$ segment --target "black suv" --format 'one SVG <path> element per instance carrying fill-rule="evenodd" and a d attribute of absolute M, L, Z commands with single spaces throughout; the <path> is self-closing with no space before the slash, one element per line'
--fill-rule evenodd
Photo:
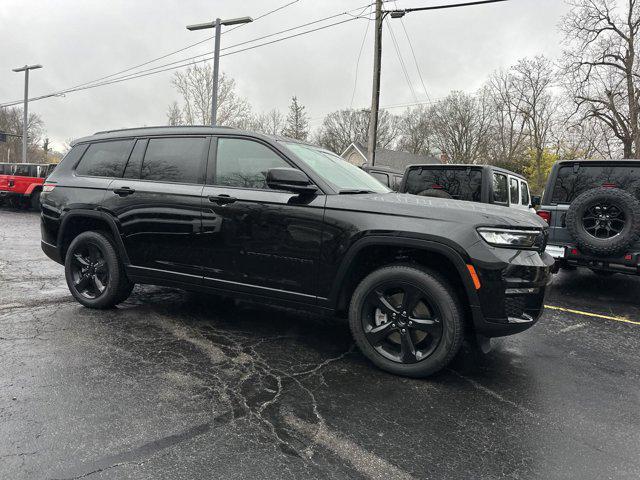
<path fill-rule="evenodd" d="M 556 259 L 555 269 L 563 268 L 574 269 L 579 266 L 589 268 L 599 275 L 610 275 L 617 272 L 640 275 L 640 160 L 606 160 L 602 161 L 583 160 L 579 161 L 564 161 L 556 163 L 550 173 L 538 213 L 551 227 L 547 252 Z"/>
<path fill-rule="evenodd" d="M 42 248 L 49 257 L 65 265 L 67 283 L 75 299 L 89 308 L 109 308 L 126 299 L 135 283 L 163 285 L 348 316 L 354 338 L 364 354 L 382 369 L 408 376 L 426 376 L 444 367 L 459 350 L 465 330 L 485 338 L 516 333 L 533 326 L 540 314 L 553 259 L 544 253 L 548 226 L 537 216 L 488 205 L 394 193 L 357 167 L 328 151 L 305 143 L 226 128 L 196 127 L 156 127 L 103 132 L 78 140 L 44 186 L 42 197 Z"/>

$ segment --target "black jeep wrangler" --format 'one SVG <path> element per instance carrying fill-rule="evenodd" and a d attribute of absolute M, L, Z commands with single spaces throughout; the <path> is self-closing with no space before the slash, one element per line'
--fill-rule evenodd
<path fill-rule="evenodd" d="M 379 367 L 403 376 L 427 376 L 444 367 L 459 350 L 465 331 L 485 337 L 508 335 L 530 328 L 540 316 L 553 259 L 544 253 L 548 231 L 545 222 L 533 215 L 490 205 L 394 193 L 362 170 L 329 151 L 304 143 L 221 127 L 158 127 L 103 132 L 78 140 L 44 186 L 42 197 L 42 248 L 49 257 L 64 265 L 69 289 L 78 302 L 90 308 L 110 308 L 127 298 L 135 283 L 163 285 L 348 316 L 353 335 L 362 352 Z"/>
<path fill-rule="evenodd" d="M 538 213 L 550 226 L 549 242 L 546 251 L 556 259 L 555 269 L 566 268 L 586 267 L 601 275 L 610 275 L 615 273 L 640 274 L 640 160 L 615 160 L 595 161 L 583 160 L 579 161 L 563 161 L 555 164 L 549 176 Z"/>

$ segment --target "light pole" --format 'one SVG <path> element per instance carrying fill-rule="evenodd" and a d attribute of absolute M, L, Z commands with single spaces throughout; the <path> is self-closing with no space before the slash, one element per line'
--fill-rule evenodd
<path fill-rule="evenodd" d="M 20 72 L 25 71 L 24 101 L 23 110 L 23 124 L 22 147 L 22 162 L 25 163 L 27 162 L 27 137 L 28 115 L 28 97 L 29 75 L 30 70 L 42 68 L 42 65 L 38 64 L 33 65 L 25 65 L 25 66 L 13 69 L 14 72 Z"/>
<path fill-rule="evenodd" d="M 200 24 L 188 25 L 186 28 L 191 31 L 206 29 L 215 28 L 214 66 L 213 67 L 213 86 L 211 112 L 211 125 L 215 126 L 216 122 L 217 110 L 218 77 L 219 73 L 220 39 L 222 25 L 227 26 L 248 23 L 253 21 L 252 17 L 243 17 L 225 20 L 218 18 L 214 21 Z"/>

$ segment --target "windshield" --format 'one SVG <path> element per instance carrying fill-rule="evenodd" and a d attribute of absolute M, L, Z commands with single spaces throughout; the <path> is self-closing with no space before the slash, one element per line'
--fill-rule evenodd
<path fill-rule="evenodd" d="M 339 192 L 343 191 L 351 193 L 369 192 L 378 193 L 386 193 L 391 191 L 377 180 L 367 173 L 356 166 L 348 162 L 341 157 L 329 151 L 320 148 L 298 143 L 288 142 L 283 142 L 290 150 L 334 188 Z"/>

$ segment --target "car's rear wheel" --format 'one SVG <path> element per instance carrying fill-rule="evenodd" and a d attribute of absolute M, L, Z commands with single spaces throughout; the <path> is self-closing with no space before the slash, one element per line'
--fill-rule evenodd
<path fill-rule="evenodd" d="M 455 291 L 446 280 L 434 271 L 401 265 L 395 265 L 382 268 L 368 275 L 357 287 L 351 301 L 349 316 L 351 330 L 355 340 L 363 354 L 379 367 L 394 374 L 412 377 L 426 377 L 444 368 L 458 352 L 463 340 L 463 316 Z"/>
<path fill-rule="evenodd" d="M 82 233 L 72 241 L 67 251 L 65 259 L 65 274 L 68 286 L 75 299 L 83 305 L 90 308 L 103 309 L 110 308 L 125 300 L 131 292 L 133 285 L 127 278 L 123 265 L 110 238 L 103 233 L 90 231 Z"/>

